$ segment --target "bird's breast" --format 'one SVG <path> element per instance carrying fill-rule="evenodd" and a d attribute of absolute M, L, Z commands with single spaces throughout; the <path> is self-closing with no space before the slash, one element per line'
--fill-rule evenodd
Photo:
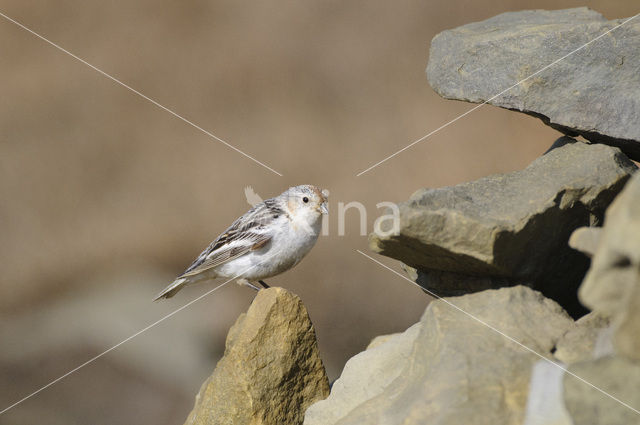
<path fill-rule="evenodd" d="M 301 220 L 292 220 L 288 226 L 284 226 L 279 234 L 274 237 L 274 247 L 282 251 L 284 255 L 288 255 L 301 258 L 313 247 L 317 240 L 321 229 L 321 222 L 314 223 L 310 224 Z"/>

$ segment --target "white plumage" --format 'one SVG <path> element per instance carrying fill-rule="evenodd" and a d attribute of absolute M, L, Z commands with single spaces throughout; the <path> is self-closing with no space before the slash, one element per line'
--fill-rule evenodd
<path fill-rule="evenodd" d="M 240 282 L 257 289 L 251 282 L 259 282 L 266 287 L 262 280 L 282 273 L 298 264 L 316 243 L 321 229 L 321 215 L 328 212 L 327 207 L 328 192 L 322 191 L 311 185 L 303 185 L 290 188 L 279 196 L 260 202 L 239 218 L 204 250 L 185 272 L 160 293 L 155 300 L 171 297 L 186 285 L 213 278 L 238 278 Z"/>

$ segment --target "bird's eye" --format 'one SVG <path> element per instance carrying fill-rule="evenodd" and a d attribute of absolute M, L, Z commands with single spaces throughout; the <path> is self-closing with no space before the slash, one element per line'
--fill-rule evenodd
<path fill-rule="evenodd" d="M 308 203 L 309 202 L 309 198 L 305 196 L 305 197 L 302 198 L 302 199 L 304 203 Z"/>

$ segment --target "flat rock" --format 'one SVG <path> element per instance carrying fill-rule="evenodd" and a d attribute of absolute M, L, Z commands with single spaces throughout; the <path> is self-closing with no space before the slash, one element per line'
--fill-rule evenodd
<path fill-rule="evenodd" d="M 579 296 L 583 303 L 594 310 L 610 316 L 615 330 L 613 341 L 616 352 L 636 361 L 640 361 L 640 193 L 640 174 L 636 174 L 628 183 L 606 212 L 606 217 L 597 248 L 593 257 L 591 266 L 580 289 Z"/>
<path fill-rule="evenodd" d="M 187 420 L 185 425 L 238 424 L 270 424 L 277 425 L 302 424 L 306 408 L 311 404 L 326 397 L 329 393 L 329 383 L 318 352 L 314 329 L 304 306 L 298 297 L 281 288 L 270 288 L 259 292 L 246 314 L 241 315 L 228 333 L 224 356 L 218 363 L 213 373 L 204 383 L 196 399 L 195 406 Z"/>
<path fill-rule="evenodd" d="M 359 425 L 363 424 L 392 425 L 434 424 L 447 425 L 470 424 L 513 425 L 522 423 L 526 402 L 531 368 L 539 357 L 497 332 L 501 332 L 542 355 L 551 358 L 551 352 L 557 341 L 571 326 L 573 322 L 559 305 L 523 285 L 433 301 L 427 308 L 419 323 L 419 328 L 410 328 L 409 332 L 417 332 L 416 336 L 405 334 L 392 337 L 384 343 L 353 358 L 332 391 L 332 396 L 309 409 L 304 424 L 323 425 Z M 384 380 L 379 379 L 377 373 L 379 364 L 387 364 L 393 372 Z M 352 396 L 348 389 L 357 386 L 358 402 L 345 407 L 345 400 Z M 364 394 L 370 383 L 375 390 L 370 395 Z M 387 357 L 395 343 L 395 353 L 391 357 Z M 320 416 L 320 409 L 327 413 Z"/>
<path fill-rule="evenodd" d="M 559 302 L 573 314 L 584 311 L 576 299 L 575 293 L 589 265 L 588 258 L 568 246 L 569 235 L 578 227 L 598 225 L 602 222 L 605 209 L 619 192 L 637 167 L 618 149 L 609 146 L 572 143 L 554 149 L 537 159 L 522 171 L 494 175 L 471 182 L 443 188 L 418 190 L 407 202 L 399 204 L 400 216 L 399 232 L 387 232 L 385 227 L 370 235 L 370 246 L 372 250 L 399 260 L 413 268 L 424 271 L 435 270 L 474 276 L 501 278 L 494 281 L 497 286 L 508 286 L 514 282 L 527 284 Z M 483 281 L 478 289 L 486 289 L 487 282 Z"/>
<path fill-rule="evenodd" d="M 586 8 L 550 11 L 536 10 L 504 13 L 481 22 L 473 23 L 440 33 L 432 40 L 427 70 L 428 80 L 435 91 L 444 98 L 479 103 L 487 102 L 494 105 L 536 116 L 549 125 L 569 135 L 580 135 L 592 141 L 619 147 L 631 158 L 640 160 L 640 57 L 636 54 L 640 49 L 640 19 L 636 18 L 574 53 L 569 54 L 624 21 L 624 19 L 607 21 L 601 14 Z"/>

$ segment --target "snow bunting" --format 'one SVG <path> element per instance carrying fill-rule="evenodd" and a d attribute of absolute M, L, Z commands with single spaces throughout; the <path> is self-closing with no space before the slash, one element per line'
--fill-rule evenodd
<path fill-rule="evenodd" d="M 201 281 L 216 278 L 238 278 L 239 282 L 259 290 L 252 282 L 257 282 L 264 287 L 269 287 L 263 280 L 287 271 L 299 263 L 315 244 L 319 235 L 322 223 L 321 216 L 328 213 L 327 204 L 328 192 L 311 185 L 301 185 L 288 189 L 279 196 L 260 202 L 239 218 L 204 250 L 185 272 L 159 294 L 155 300 L 171 297 L 187 285 Z"/>

